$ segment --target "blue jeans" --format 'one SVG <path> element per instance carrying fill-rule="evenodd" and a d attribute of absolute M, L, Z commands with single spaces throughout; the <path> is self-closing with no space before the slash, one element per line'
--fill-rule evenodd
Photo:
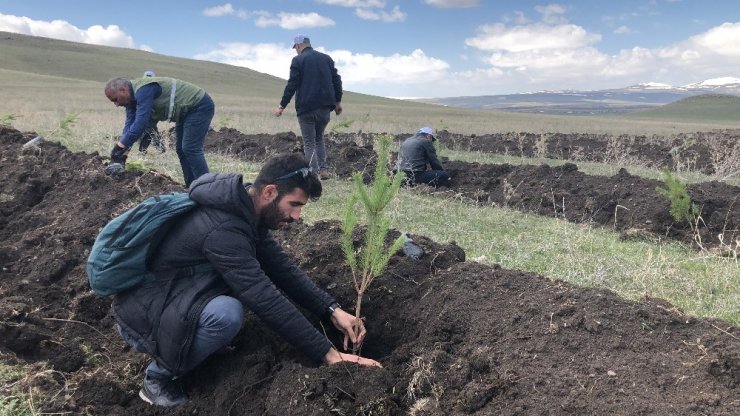
<path fill-rule="evenodd" d="M 209 172 L 208 166 L 204 156 L 204 142 L 212 120 L 215 110 L 215 106 L 210 96 L 206 93 L 199 103 L 194 106 L 177 122 L 175 130 L 176 136 L 176 150 L 180 163 L 186 187 L 189 187 L 190 183 L 202 175 Z"/>
<path fill-rule="evenodd" d="M 328 168 L 326 151 L 324 139 L 324 131 L 330 120 L 330 113 L 331 111 L 329 107 L 323 107 L 321 108 L 306 112 L 298 116 L 298 119 L 303 141 L 304 155 L 312 170 L 317 173 L 320 171 Z"/>
<path fill-rule="evenodd" d="M 215 352 L 224 347 L 234 338 L 241 328 L 244 315 L 244 309 L 240 301 L 232 297 L 222 295 L 211 300 L 204 308 L 199 318 L 193 342 L 183 366 L 183 373 L 187 373 Z M 174 374 L 157 364 L 156 360 L 152 360 L 146 370 L 146 376 L 163 379 L 172 379 Z M 143 347 L 133 338 L 119 328 L 119 332 L 123 339 L 137 351 L 143 352 Z"/>

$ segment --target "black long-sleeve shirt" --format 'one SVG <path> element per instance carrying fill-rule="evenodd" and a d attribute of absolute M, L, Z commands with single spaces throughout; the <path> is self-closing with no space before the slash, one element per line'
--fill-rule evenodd
<path fill-rule="evenodd" d="M 341 102 L 343 93 L 341 77 L 338 72 L 331 57 L 317 51 L 310 47 L 306 47 L 301 53 L 292 59 L 290 69 L 290 76 L 286 85 L 280 104 L 282 108 L 286 107 L 295 93 L 295 106 L 297 115 L 324 107 L 334 110 L 337 102 Z"/>

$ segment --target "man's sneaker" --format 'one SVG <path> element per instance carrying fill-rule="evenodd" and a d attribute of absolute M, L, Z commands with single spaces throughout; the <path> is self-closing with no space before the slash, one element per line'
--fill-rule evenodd
<path fill-rule="evenodd" d="M 321 180 L 325 180 L 330 179 L 331 176 L 328 170 L 324 169 L 321 169 L 319 172 L 319 176 Z"/>
<path fill-rule="evenodd" d="M 142 388 L 139 393 L 139 397 L 148 403 L 153 405 L 169 407 L 183 404 L 188 401 L 188 396 L 183 391 L 179 382 L 174 380 L 160 379 L 153 377 L 145 376 Z"/>

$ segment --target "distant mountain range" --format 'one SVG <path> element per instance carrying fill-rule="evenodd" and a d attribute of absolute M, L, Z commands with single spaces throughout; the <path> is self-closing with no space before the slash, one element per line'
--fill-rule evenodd
<path fill-rule="evenodd" d="M 740 78 L 730 77 L 721 77 L 677 87 L 665 84 L 649 82 L 618 89 L 611 89 L 587 91 L 544 91 L 514 94 L 415 99 L 413 101 L 437 104 L 452 107 L 479 109 L 493 109 L 518 112 L 569 115 L 591 115 L 627 113 L 648 109 L 667 104 L 689 97 L 706 94 L 718 94 L 740 96 Z"/>

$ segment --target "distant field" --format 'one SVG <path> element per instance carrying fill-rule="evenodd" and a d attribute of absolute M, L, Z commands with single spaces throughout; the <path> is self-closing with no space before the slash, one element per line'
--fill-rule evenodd
<path fill-rule="evenodd" d="M 64 114 L 80 113 L 78 126 L 88 134 L 103 135 L 119 132 L 123 118 L 123 111 L 114 107 L 103 95 L 102 88 L 107 79 L 117 76 L 138 76 L 146 69 L 155 69 L 159 75 L 170 76 L 190 81 L 207 89 L 217 103 L 214 123 L 235 128 L 246 133 L 273 133 L 298 130 L 292 107 L 282 118 L 274 118 L 269 114 L 279 101 L 285 81 L 281 79 L 244 68 L 210 62 L 171 57 L 137 50 L 80 44 L 43 38 L 0 32 L 0 87 L 4 93 L 0 105 L 0 117 L 13 113 L 20 117 L 12 124 L 22 130 L 52 130 Z M 679 114 L 672 118 L 664 115 L 653 117 L 642 115 L 638 118 L 553 116 L 532 114 L 521 114 L 491 110 L 457 109 L 435 105 L 410 102 L 347 92 L 343 100 L 345 112 L 341 117 L 334 117 L 330 126 L 344 132 L 411 133 L 423 125 L 465 134 L 483 134 L 497 132 L 572 133 L 583 132 L 620 134 L 670 135 L 680 132 L 693 132 L 724 128 L 740 128 L 740 121 L 730 117 L 702 119 L 698 117 L 688 119 Z M 696 110 L 696 115 L 713 112 Z M 695 105 L 708 105 L 702 102 Z"/>
<path fill-rule="evenodd" d="M 715 122 L 718 124 L 730 124 L 740 122 L 740 97 L 729 95 L 718 95 L 709 94 L 685 98 L 676 102 L 655 108 L 630 114 L 626 117 L 635 119 L 656 120 L 665 120 L 667 121 L 681 119 L 687 122 Z"/>

